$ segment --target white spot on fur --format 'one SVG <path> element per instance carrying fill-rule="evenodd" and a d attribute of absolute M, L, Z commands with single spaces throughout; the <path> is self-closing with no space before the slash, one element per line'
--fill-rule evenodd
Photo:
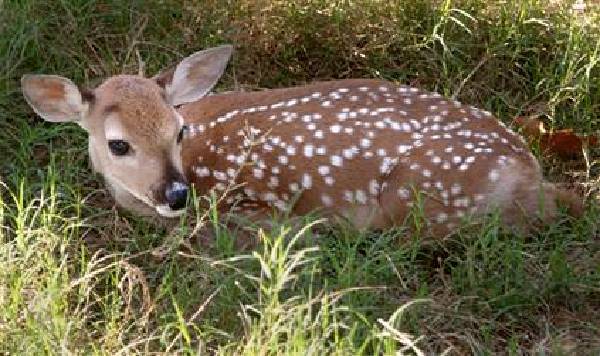
<path fill-rule="evenodd" d="M 201 178 L 210 176 L 211 174 L 210 169 L 206 167 L 197 167 L 195 170 L 196 175 Z"/>
<path fill-rule="evenodd" d="M 308 174 L 304 173 L 302 177 L 302 181 L 301 183 L 303 188 L 306 189 L 310 189 L 312 186 L 312 177 Z"/>
<path fill-rule="evenodd" d="M 319 174 L 322 174 L 320 175 L 325 176 L 329 174 L 330 172 L 330 168 L 329 166 L 321 165 L 323 166 L 319 166 L 318 169 Z"/>
<path fill-rule="evenodd" d="M 499 177 L 499 172 L 496 170 L 494 169 L 490 171 L 488 176 L 489 176 L 490 181 L 494 182 L 498 181 Z"/>
<path fill-rule="evenodd" d="M 404 188 L 399 188 L 397 191 L 398 196 L 402 199 L 408 199 L 410 195 L 410 193 L 408 189 Z"/>
<path fill-rule="evenodd" d="M 332 155 L 330 158 L 331 164 L 334 166 L 340 167 L 342 166 L 343 158 L 337 155 Z"/>
<path fill-rule="evenodd" d="M 356 201 L 361 204 L 366 204 L 367 200 L 367 196 L 365 192 L 362 190 L 356 190 L 355 197 L 356 195 Z"/>
<path fill-rule="evenodd" d="M 321 197 L 321 200 L 324 205 L 328 207 L 332 206 L 333 204 L 333 199 L 329 196 L 325 194 L 324 193 Z"/>

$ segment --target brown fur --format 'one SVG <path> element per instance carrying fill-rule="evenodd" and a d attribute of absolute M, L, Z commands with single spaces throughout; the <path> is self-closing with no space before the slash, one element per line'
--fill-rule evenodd
<path fill-rule="evenodd" d="M 294 195 L 288 189 L 288 183 L 301 181 L 303 173 L 310 172 L 313 180 L 312 188 L 299 192 L 291 214 L 304 214 L 320 208 L 327 214 L 339 214 L 347 216 L 359 226 L 385 228 L 402 223 L 418 207 L 416 202 L 411 205 L 399 198 L 397 192 L 401 188 L 409 190 L 413 200 L 416 194 L 422 194 L 425 217 L 431 221 L 431 230 L 437 235 L 445 234 L 458 224 L 463 216 L 483 214 L 494 207 L 499 207 L 507 223 L 525 225 L 542 209 L 549 218 L 556 212 L 555 198 L 576 200 L 571 196 L 554 189 L 552 185 L 543 181 L 538 164 L 520 137 L 509 133 L 493 118 L 478 119 L 461 111 L 468 106 L 440 105 L 441 97 L 415 101 L 411 106 L 399 104 L 386 104 L 381 97 L 374 100 L 346 101 L 332 108 L 324 108 L 318 99 L 289 108 L 285 107 L 240 115 L 184 142 L 182 159 L 186 175 L 200 193 L 205 195 L 218 182 L 213 176 L 199 177 L 194 172 L 195 167 L 205 166 L 214 171 L 224 172 L 233 165 L 224 158 L 229 154 L 240 155 L 242 138 L 235 133 L 246 126 L 251 126 L 270 136 L 280 136 L 282 140 L 296 146 L 296 155 L 288 158 L 295 169 L 282 169 L 277 176 L 280 183 L 278 188 L 268 188 L 269 169 L 273 166 L 283 166 L 276 161 L 285 150 L 278 148 L 268 153 L 258 145 L 253 148 L 268 167 L 263 178 L 253 177 L 252 170 L 258 162 L 247 161 L 234 182 L 252 188 L 256 193 L 274 191 L 278 194 Z M 424 116 L 435 114 L 429 108 L 432 104 L 448 111 L 441 126 L 466 116 L 472 119 L 462 126 L 475 132 L 488 133 L 497 132 L 507 140 L 506 144 L 490 144 L 494 151 L 484 158 L 482 153 L 467 171 L 459 171 L 454 163 L 451 170 L 443 170 L 426 162 L 428 151 L 441 152 L 449 145 L 456 146 L 450 156 L 466 157 L 473 154 L 461 144 L 479 139 L 463 139 L 457 136 L 452 140 L 423 140 L 423 145 L 404 155 L 395 154 L 399 144 L 412 142 L 411 133 L 379 129 L 373 144 L 386 149 L 399 160 L 390 173 L 380 174 L 380 160 L 358 158 L 344 161 L 343 168 L 332 167 L 335 183 L 333 187 L 326 186 L 315 168 L 320 165 L 331 165 L 329 158 L 332 153 L 340 154 L 340 149 L 357 143 L 362 136 L 325 133 L 326 138 L 322 140 L 312 138 L 303 144 L 293 143 L 295 134 L 307 135 L 306 124 L 298 119 L 281 125 L 267 119 L 271 115 L 279 115 L 287 110 L 301 115 L 319 112 L 326 127 L 337 122 L 335 115 L 343 108 L 355 111 L 363 107 L 374 108 L 391 106 L 408 111 L 407 119 L 414 118 L 420 121 Z M 208 124 L 229 111 L 301 98 L 314 92 L 328 93 L 338 88 L 347 88 L 353 93 L 360 87 L 377 88 L 381 86 L 395 88 L 391 83 L 377 80 L 346 80 L 334 82 L 316 83 L 307 86 L 250 93 L 235 93 L 211 96 L 182 107 L 180 111 L 187 124 Z M 371 178 L 388 186 L 363 205 L 342 201 L 339 197 L 345 189 L 366 189 Z M 453 204 L 453 197 L 445 198 L 439 194 L 458 181 L 461 192 L 455 195 L 469 198 L 468 208 L 458 209 Z M 269 211 L 274 207 L 263 200 L 250 198 L 239 189 L 242 201 L 241 206 Z M 304 157 L 301 147 L 306 143 L 328 146 L 328 153 L 323 156 Z M 431 168 L 431 177 L 424 178 L 421 170 L 410 170 L 414 162 Z M 321 197 L 324 192 L 336 198 L 333 207 L 324 208 Z M 508 156 L 508 162 L 504 168 L 499 167 L 496 159 L 500 156 Z M 427 182 L 442 184 L 446 189 L 427 188 L 422 185 Z M 499 182 L 491 182 L 488 176 L 492 170 L 498 170 Z M 209 151 L 211 145 L 221 148 L 223 153 Z M 539 205 L 540 195 L 546 195 L 546 204 Z M 436 219 L 445 217 L 444 224 L 436 224 Z M 228 143 L 222 139 L 229 135 Z M 464 212 L 457 217 L 457 210 Z M 361 154 L 368 150 L 361 148 Z"/>
<path fill-rule="evenodd" d="M 187 194 L 187 187 L 182 175 L 180 138 L 183 128 L 183 120 L 173 107 L 179 104 L 196 100 L 205 95 L 221 76 L 232 51 L 232 47 L 225 45 L 194 53 L 183 60 L 174 71 L 168 71 L 155 79 L 148 79 L 140 76 L 122 75 L 111 77 L 93 91 L 82 91 L 69 79 L 54 75 L 24 75 L 21 80 L 24 97 L 34 110 L 45 120 L 53 122 L 76 122 L 88 132 L 90 157 L 95 170 L 102 174 L 119 205 L 142 214 L 159 214 L 166 217 L 174 217 L 183 213 L 183 199 Z"/>
<path fill-rule="evenodd" d="M 523 140 L 486 112 L 430 93 L 380 80 L 358 79 L 316 83 L 306 86 L 249 93 L 232 93 L 203 97 L 219 78 L 231 53 L 231 47 L 224 46 L 192 54 L 176 67 L 152 79 L 123 75 L 110 78 L 85 97 L 70 80 L 55 76 L 24 76 L 22 80 L 25 98 L 42 117 L 55 122 L 76 121 L 88 131 L 90 156 L 95 169 L 104 176 L 114 197 L 120 205 L 142 214 L 175 216 L 183 210 L 172 211 L 164 190 L 170 181 L 185 187 L 181 174 L 203 195 L 215 191 L 228 194 L 219 208 L 226 210 L 239 210 L 256 218 L 277 210 L 282 214 L 300 215 L 317 210 L 328 216 L 344 216 L 359 227 L 386 228 L 400 224 L 415 216 L 425 216 L 427 230 L 438 237 L 452 231 L 463 219 L 499 210 L 505 225 L 526 228 L 536 220 L 549 221 L 557 215 L 558 204 L 565 203 L 575 215 L 581 213 L 583 207 L 576 196 L 544 181 L 539 165 Z M 115 154 L 109 148 L 115 141 L 124 141 L 129 147 L 127 154 Z M 179 144 L 184 123 L 189 128 Z M 176 111 L 174 106 L 185 103 Z"/>
<path fill-rule="evenodd" d="M 136 76 L 122 76 L 112 77 L 95 90 L 96 97 L 100 99 L 96 103 L 94 109 L 105 117 L 108 111 L 118 111 L 120 121 L 128 133 L 139 137 L 138 145 L 144 145 L 145 149 L 151 150 L 163 146 L 171 145 L 172 139 L 177 133 L 177 127 L 174 123 L 173 111 L 166 102 L 164 97 L 164 93 L 152 80 Z"/>
<path fill-rule="evenodd" d="M 121 75 L 111 78 L 93 91 L 95 99 L 84 122 L 90 136 L 90 154 L 94 168 L 105 177 L 113 195 L 121 206 L 145 215 L 155 216 L 157 211 L 133 195 L 130 191 L 138 191 L 154 204 L 164 204 L 164 183 L 172 168 L 171 157 L 179 127 L 174 111 L 165 100 L 163 90 L 153 81 L 142 77 Z M 107 148 L 107 139 L 105 132 L 109 119 L 122 128 L 122 139 L 127 141 L 135 152 L 135 161 L 122 168 L 121 158 L 113 158 Z"/>
<path fill-rule="evenodd" d="M 47 82 L 44 87 L 43 92 L 39 94 L 42 95 L 52 99 L 56 99 L 63 98 L 65 95 L 65 90 L 63 85 L 57 83 L 51 82 Z"/>

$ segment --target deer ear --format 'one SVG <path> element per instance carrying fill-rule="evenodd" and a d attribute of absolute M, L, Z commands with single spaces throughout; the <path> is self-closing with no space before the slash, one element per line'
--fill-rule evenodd
<path fill-rule="evenodd" d="M 225 45 L 197 52 L 184 59 L 174 68 L 167 69 L 154 77 L 157 83 L 165 88 L 168 99 L 173 106 L 179 105 L 195 101 L 206 95 L 218 81 L 222 75 L 232 54 L 233 48 L 231 45 Z"/>
<path fill-rule="evenodd" d="M 47 121 L 54 122 L 79 122 L 82 118 L 87 106 L 82 99 L 82 95 L 79 89 L 73 82 L 66 78 L 53 75 L 24 75 L 21 79 L 22 92 L 27 102 L 38 115 Z"/>

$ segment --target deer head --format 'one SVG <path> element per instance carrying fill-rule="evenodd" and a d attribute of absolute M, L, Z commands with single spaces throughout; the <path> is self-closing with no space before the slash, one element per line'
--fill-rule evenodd
<path fill-rule="evenodd" d="M 232 46 L 226 45 L 197 52 L 182 60 L 174 69 L 166 71 L 152 78 L 133 75 L 120 75 L 109 78 L 96 88 L 89 91 L 80 90 L 70 79 L 54 75 L 24 75 L 21 80 L 24 97 L 36 113 L 46 121 L 55 122 L 76 122 L 89 134 L 89 152 L 94 169 L 102 175 L 119 205 L 142 214 L 172 217 L 180 215 L 184 210 L 188 193 L 188 183 L 183 174 L 180 143 L 186 126 L 175 108 L 180 105 L 198 100 L 207 94 L 220 78 L 232 53 Z"/>

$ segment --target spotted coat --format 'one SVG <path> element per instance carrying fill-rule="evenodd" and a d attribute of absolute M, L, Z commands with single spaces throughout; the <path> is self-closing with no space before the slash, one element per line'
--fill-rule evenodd
<path fill-rule="evenodd" d="M 539 194 L 543 182 L 539 166 L 522 139 L 487 112 L 443 97 L 438 94 L 379 80 L 343 80 L 311 84 L 307 86 L 258 92 L 212 95 L 179 109 L 188 127 L 182 150 L 185 174 L 201 195 L 212 191 L 228 193 L 223 208 L 262 211 L 276 210 L 302 215 L 319 208 L 323 213 L 347 216 L 360 226 L 386 227 L 401 223 L 416 209 L 422 209 L 435 230 L 443 232 L 453 228 L 465 217 L 486 211 L 495 205 L 510 215 L 517 212 L 516 202 L 524 209 L 536 210 L 535 196 Z"/>

